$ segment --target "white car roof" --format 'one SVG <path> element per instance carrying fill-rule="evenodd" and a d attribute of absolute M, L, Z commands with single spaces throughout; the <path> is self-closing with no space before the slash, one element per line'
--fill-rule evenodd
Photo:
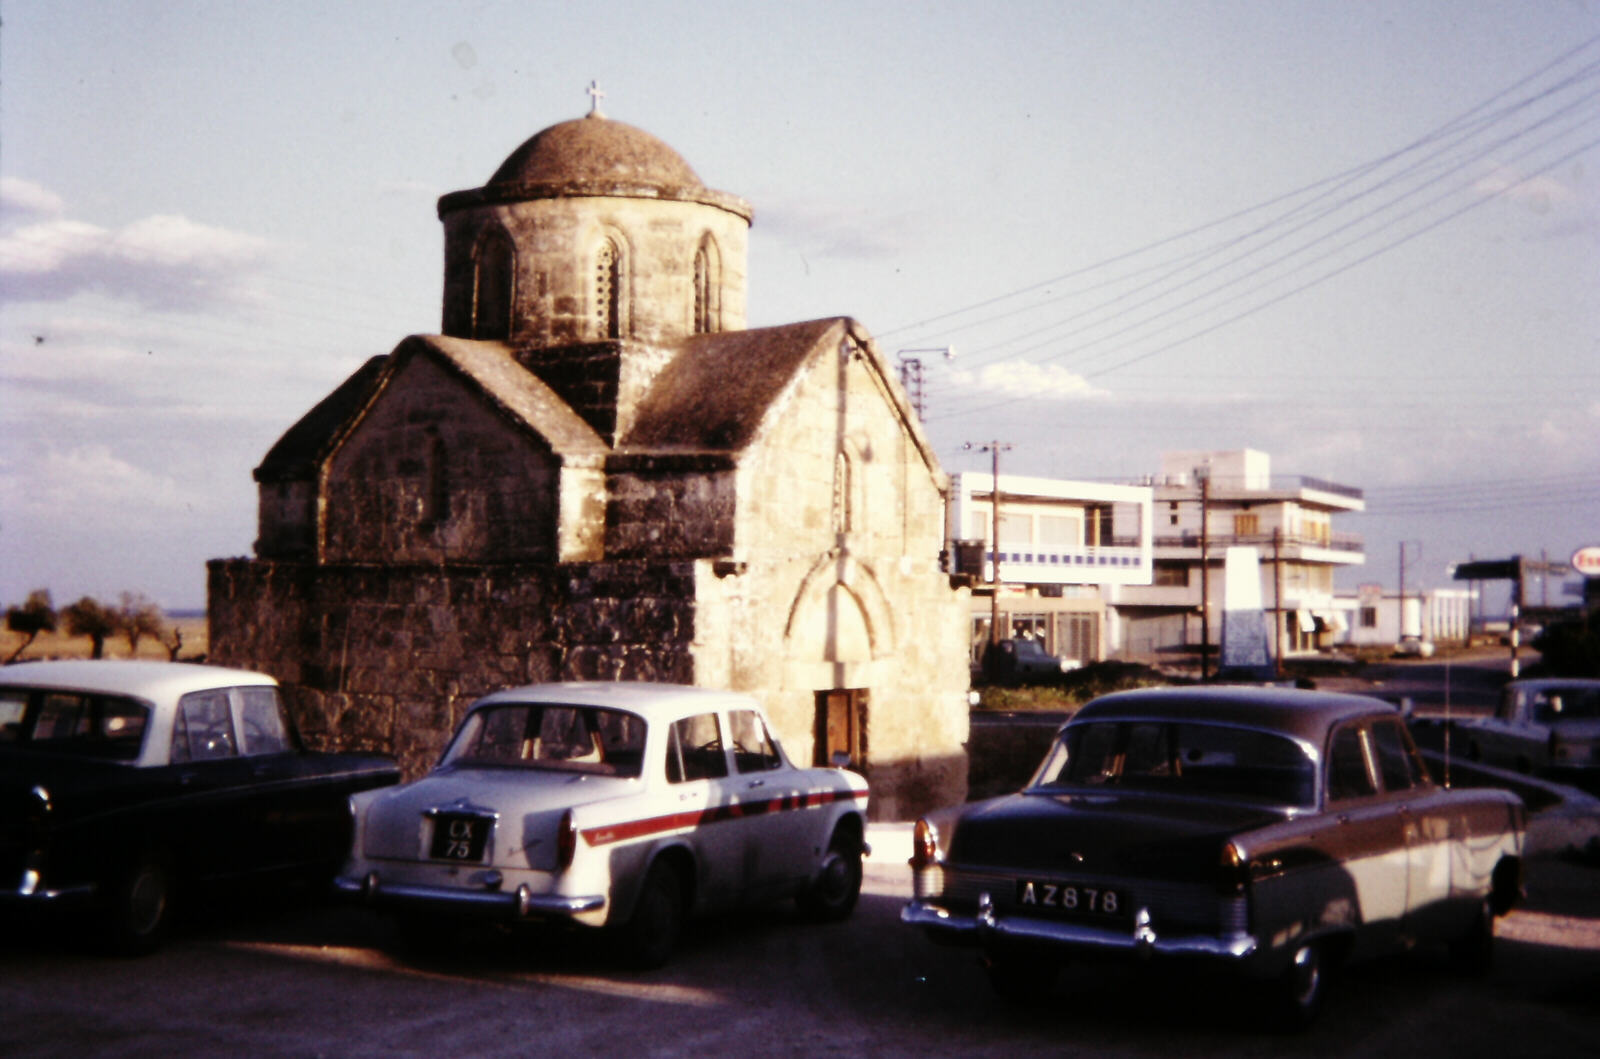
<path fill-rule="evenodd" d="M 170 701 L 189 692 L 219 687 L 246 686 L 277 686 L 272 677 L 253 671 L 190 663 L 143 660 L 58 660 L 21 663 L 0 667 L 0 687 L 34 687 L 132 696 L 151 701 Z"/>
<path fill-rule="evenodd" d="M 646 682 L 567 682 L 529 685 L 496 691 L 477 700 L 474 705 L 497 702 L 545 702 L 606 707 L 626 710 L 655 721 L 674 719 L 695 713 L 723 709 L 760 709 L 757 699 L 742 693 L 674 684 Z"/>

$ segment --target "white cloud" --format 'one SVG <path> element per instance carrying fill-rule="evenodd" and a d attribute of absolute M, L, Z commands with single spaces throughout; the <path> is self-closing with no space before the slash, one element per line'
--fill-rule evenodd
<path fill-rule="evenodd" d="M 34 182 L 12 177 L 0 177 L 0 214 L 11 215 L 39 215 L 52 216 L 60 214 L 64 208 L 63 200 L 59 196 Z"/>
<path fill-rule="evenodd" d="M 9 510 L 36 515 L 85 510 L 85 504 L 109 525 L 124 521 L 142 522 L 146 516 L 206 505 L 206 497 L 184 489 L 175 479 L 137 467 L 116 455 L 107 445 L 93 444 L 64 450 L 50 449 L 34 460 L 7 459 L 0 462 L 0 499 Z"/>
<path fill-rule="evenodd" d="M 242 279 L 266 264 L 274 245 L 260 237 L 195 222 L 179 215 L 153 215 L 113 230 L 62 215 L 60 198 L 38 185 L 12 179 L 5 186 L 6 213 L 43 218 L 0 233 L 0 288 L 6 302 L 54 301 L 93 291 L 153 308 L 190 311 L 243 300 Z"/>
<path fill-rule="evenodd" d="M 1548 175 L 1525 177 L 1515 170 L 1507 167 L 1499 167 L 1478 180 L 1475 186 L 1478 191 L 1486 195 L 1500 195 L 1513 200 L 1531 204 L 1539 213 L 1554 206 L 1575 201 L 1576 195 L 1567 185 Z"/>
<path fill-rule="evenodd" d="M 1006 396 L 1048 399 L 1095 398 L 1106 396 L 1106 392 L 1091 385 L 1084 377 L 1057 365 L 1036 363 L 1023 360 L 1012 360 L 993 363 L 974 370 L 955 369 L 951 373 L 954 382 L 961 386 Z"/>

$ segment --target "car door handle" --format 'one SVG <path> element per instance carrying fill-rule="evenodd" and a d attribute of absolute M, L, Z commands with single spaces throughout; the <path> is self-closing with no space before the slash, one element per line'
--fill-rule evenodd
<path fill-rule="evenodd" d="M 765 787 L 767 781 L 763 780 L 753 780 L 747 784 L 747 789 L 753 789 Z"/>

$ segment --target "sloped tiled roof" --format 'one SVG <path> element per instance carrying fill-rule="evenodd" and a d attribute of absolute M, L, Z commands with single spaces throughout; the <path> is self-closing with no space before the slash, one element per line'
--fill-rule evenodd
<path fill-rule="evenodd" d="M 505 344 L 432 335 L 414 335 L 402 341 L 390 355 L 373 357 L 297 422 L 280 438 L 254 472 L 257 482 L 284 481 L 314 477 L 320 465 L 373 397 L 415 356 L 430 356 L 440 361 L 466 382 L 484 393 L 512 419 L 527 428 L 563 458 L 602 458 L 609 451 L 603 439 L 539 378 L 516 363 Z"/>
<path fill-rule="evenodd" d="M 556 453 L 565 457 L 587 456 L 602 457 L 610 450 L 600 435 L 542 380 L 516 362 L 511 348 L 503 343 L 430 335 L 409 336 L 396 350 L 396 357 L 435 354 L 455 369 L 460 376 L 479 387 L 500 407 L 543 439 Z"/>
<path fill-rule="evenodd" d="M 619 441 L 619 449 L 631 451 L 739 451 L 750 444 L 764 416 L 820 344 L 837 342 L 844 334 L 849 320 L 841 317 L 750 330 L 701 335 L 685 340 L 681 351 L 661 372 L 638 409 L 632 429 Z"/>
<path fill-rule="evenodd" d="M 389 358 L 384 354 L 369 359 L 354 373 L 290 427 L 272 447 L 253 474 L 258 482 L 288 481 L 312 476 L 338 432 L 365 404 L 378 385 Z"/>

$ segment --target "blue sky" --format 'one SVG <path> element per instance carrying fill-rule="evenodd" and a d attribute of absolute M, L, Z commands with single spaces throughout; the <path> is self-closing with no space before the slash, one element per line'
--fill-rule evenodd
<path fill-rule="evenodd" d="M 1600 534 L 1600 1 L 1005 3 L 90 3 L 5 0 L 0 23 L 0 605 L 47 586 L 57 601 L 136 590 L 172 608 L 203 606 L 205 560 L 251 553 L 257 508 L 250 472 L 285 428 L 366 358 L 439 325 L 443 243 L 433 204 L 442 192 L 480 186 L 517 144 L 545 126 L 585 113 L 592 78 L 605 88 L 604 111 L 671 143 L 709 185 L 753 202 L 749 311 L 751 326 L 837 315 L 861 319 L 888 352 L 955 345 L 956 359 L 925 358 L 926 424 L 948 472 L 988 469 L 964 442 L 1010 442 L 1005 472 L 1118 481 L 1156 472 L 1164 450 L 1255 448 L 1271 453 L 1274 470 L 1364 487 L 1370 511 L 1340 520 L 1367 540 L 1368 566 L 1342 580 L 1395 582 L 1399 542 L 1408 541 L 1408 584 L 1448 585 L 1447 565 L 1471 556 L 1566 555 Z"/>

